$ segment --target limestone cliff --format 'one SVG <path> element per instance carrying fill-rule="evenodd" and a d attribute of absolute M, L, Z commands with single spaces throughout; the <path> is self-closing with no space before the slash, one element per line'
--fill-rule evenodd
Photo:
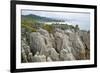
<path fill-rule="evenodd" d="M 57 61 L 61 61 L 78 60 L 85 60 L 90 58 L 90 32 L 79 30 L 76 31 L 74 30 L 69 29 L 63 30 L 59 28 L 54 29 L 53 33 L 49 33 L 47 30 L 40 28 L 35 32 L 25 32 L 25 30 L 24 29 L 21 31 L 26 33 L 22 34 L 23 35 L 21 41 L 21 59 L 22 59 L 21 61 L 25 63 L 26 62 L 44 62 L 48 61 L 46 62 Z"/>

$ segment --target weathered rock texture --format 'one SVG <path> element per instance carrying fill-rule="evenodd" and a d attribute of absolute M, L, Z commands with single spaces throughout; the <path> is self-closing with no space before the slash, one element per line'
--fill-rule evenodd
<path fill-rule="evenodd" d="M 90 33 L 86 31 L 82 31 L 80 30 L 76 32 L 76 31 L 68 29 L 64 30 L 62 30 L 58 28 L 55 29 L 53 33 L 49 33 L 49 32 L 41 28 L 39 29 L 35 32 L 34 32 L 23 34 L 27 36 L 23 36 L 21 40 L 22 44 L 21 51 L 22 62 L 44 62 L 48 61 L 46 62 L 57 61 L 63 61 L 78 60 L 82 60 L 89 59 L 90 57 Z"/>

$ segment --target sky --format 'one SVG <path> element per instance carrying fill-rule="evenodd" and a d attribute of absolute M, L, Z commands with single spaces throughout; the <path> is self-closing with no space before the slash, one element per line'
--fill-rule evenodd
<path fill-rule="evenodd" d="M 39 16 L 51 18 L 57 19 L 61 19 L 71 23 L 73 23 L 71 24 L 75 26 L 76 24 L 79 25 L 80 29 L 85 30 L 90 30 L 90 13 L 84 13 L 80 12 L 82 13 L 76 12 L 62 12 L 58 11 L 60 12 L 48 11 L 41 11 L 37 10 L 39 11 L 33 10 L 22 10 L 21 14 L 24 15 L 34 14 Z"/>

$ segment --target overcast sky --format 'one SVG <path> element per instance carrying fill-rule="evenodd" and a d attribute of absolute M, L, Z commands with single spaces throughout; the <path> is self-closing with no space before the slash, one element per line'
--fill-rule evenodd
<path fill-rule="evenodd" d="M 81 29 L 86 30 L 90 30 L 90 14 L 88 13 L 80 13 L 76 12 L 78 13 L 74 12 L 58 12 L 46 11 L 42 11 L 28 10 L 22 10 L 22 15 L 26 15 L 33 14 L 45 17 L 53 18 L 58 19 L 62 19 L 69 22 L 73 23 L 73 25 L 74 25 L 78 24 Z"/>

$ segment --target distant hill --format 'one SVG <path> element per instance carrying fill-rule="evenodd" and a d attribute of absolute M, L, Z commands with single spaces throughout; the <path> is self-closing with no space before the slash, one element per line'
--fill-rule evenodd
<path fill-rule="evenodd" d="M 24 20 L 30 20 L 28 21 L 32 20 L 42 22 L 61 22 L 65 20 L 52 19 L 54 18 L 52 18 L 44 17 L 32 14 L 28 14 L 30 15 L 21 15 L 21 19 Z"/>

